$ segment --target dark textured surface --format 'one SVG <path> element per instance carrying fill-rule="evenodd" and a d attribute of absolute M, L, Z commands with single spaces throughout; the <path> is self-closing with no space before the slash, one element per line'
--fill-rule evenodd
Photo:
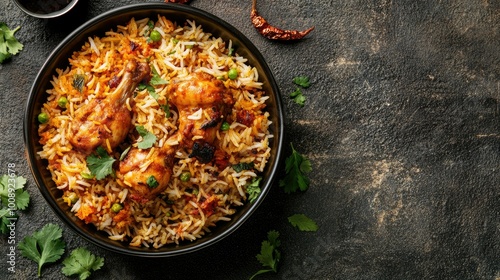
<path fill-rule="evenodd" d="M 248 18 L 252 1 L 227 0 L 223 1 L 193 0 L 190 5 L 215 14 L 233 25 L 250 38 L 266 58 L 282 91 L 285 107 L 287 141 L 312 161 L 311 186 L 307 192 L 287 195 L 275 184 L 268 197 L 251 219 L 228 238 L 202 251 L 179 257 L 155 260 L 131 258 L 108 252 L 82 240 L 62 224 L 42 198 L 31 177 L 24 155 L 22 136 L 22 115 L 31 82 L 51 50 L 71 31 L 86 20 L 109 9 L 138 1 L 81 1 L 76 12 L 59 20 L 39 20 L 24 15 L 8 0 L 0 0 L 0 20 L 12 27 L 23 26 L 16 34 L 25 49 L 10 61 L 0 66 L 0 173 L 7 173 L 7 163 L 15 163 L 17 173 L 29 179 L 28 188 L 32 198 L 29 210 L 21 212 L 16 231 L 17 241 L 49 222 L 61 224 L 68 250 L 83 246 L 106 259 L 105 267 L 92 275 L 94 279 L 226 279 L 245 279 L 261 268 L 255 257 L 269 229 L 280 230 L 282 243 L 282 256 L 278 274 L 264 274 L 260 279 L 500 279 L 500 196 L 498 192 L 500 160 L 500 3 L 493 1 L 335 1 L 258 1 L 259 12 L 277 26 L 300 29 L 314 25 L 316 29 L 303 41 L 291 44 L 268 41 L 256 33 Z M 36 264 L 18 255 L 15 274 L 7 273 L 7 240 L 4 236 L 0 241 L 0 275 L 8 275 L 10 279 L 36 279 Z M 295 75 L 310 75 L 313 85 L 303 93 L 307 96 L 306 106 L 300 107 L 286 96 L 295 89 L 291 81 Z M 299 232 L 288 224 L 286 217 L 302 212 L 318 222 L 320 229 L 314 233 Z M 43 268 L 44 279 L 64 279 L 59 262 Z"/>

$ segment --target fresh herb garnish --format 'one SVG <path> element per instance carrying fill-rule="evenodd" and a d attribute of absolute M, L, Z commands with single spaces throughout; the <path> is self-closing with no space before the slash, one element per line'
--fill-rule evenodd
<path fill-rule="evenodd" d="M 153 75 L 151 79 L 149 84 L 139 84 L 138 89 L 138 90 L 143 91 L 141 90 L 147 89 L 148 93 L 156 100 L 159 105 L 163 110 L 164 111 L 167 118 L 171 117 L 170 116 L 170 109 L 168 104 L 168 100 L 165 105 L 161 104 L 158 103 L 158 100 L 160 96 L 156 93 L 154 86 L 161 85 L 165 85 L 169 84 L 169 81 L 162 79 L 160 75 L 157 72 L 154 67 L 152 67 L 152 71 Z"/>
<path fill-rule="evenodd" d="M 154 27 L 154 22 L 151 20 L 149 20 L 147 24 L 149 29 L 152 30 Z"/>
<path fill-rule="evenodd" d="M 306 76 L 298 76 L 293 79 L 293 83 L 304 88 L 308 88 L 310 86 L 310 82 L 308 77 Z"/>
<path fill-rule="evenodd" d="M 306 99 L 306 98 L 302 93 L 302 92 L 300 88 L 296 88 L 296 90 L 290 94 L 290 98 L 292 98 L 295 102 L 296 103 L 301 106 L 304 106 Z"/>
<path fill-rule="evenodd" d="M 295 150 L 291 143 L 292 153 L 285 161 L 285 170 L 286 174 L 284 178 L 279 181 L 279 185 L 284 188 L 285 193 L 289 193 L 294 192 L 300 189 L 302 191 L 307 191 L 310 181 L 308 177 L 304 174 L 312 170 L 310 161 L 303 156 Z"/>
<path fill-rule="evenodd" d="M 30 198 L 29 193 L 23 189 L 26 183 L 26 179 L 20 176 L 12 176 L 4 175 L 0 177 L 0 195 L 2 203 L 2 207 L 0 209 L 0 233 L 4 234 L 10 231 L 8 226 L 19 217 L 15 214 L 14 210 L 20 209 L 21 210 L 25 210 L 29 204 Z M 9 204 L 9 193 L 15 195 L 14 205 Z"/>
<path fill-rule="evenodd" d="M 248 199 L 250 203 L 253 203 L 259 196 L 261 192 L 261 188 L 259 186 L 262 179 L 262 177 L 257 177 L 253 178 L 251 183 L 250 184 L 246 186 L 246 192 L 248 195 Z"/>
<path fill-rule="evenodd" d="M 95 177 L 95 176 L 89 173 L 83 172 L 84 171 L 80 172 L 80 176 L 81 175 L 83 179 L 88 179 L 88 180 L 96 178 Z"/>
<path fill-rule="evenodd" d="M 119 158 L 119 161 L 122 161 L 126 156 L 130 150 L 131 148 L 131 146 L 130 146 L 124 150 L 121 154 Z"/>
<path fill-rule="evenodd" d="M 269 269 L 264 269 L 260 270 L 251 277 L 250 280 L 256 276 L 264 273 L 271 272 L 277 272 L 277 268 L 279 260 L 280 260 L 281 254 L 278 248 L 280 246 L 279 233 L 278 231 L 273 230 L 268 232 L 268 239 L 262 242 L 260 254 L 256 256 L 257 260 L 265 267 L 269 267 Z"/>
<path fill-rule="evenodd" d="M 66 276 L 79 275 L 79 280 L 85 280 L 91 275 L 91 271 L 95 271 L 101 268 L 104 264 L 104 258 L 96 256 L 86 249 L 81 247 L 72 251 L 69 257 L 68 257 L 62 262 L 64 266 L 61 271 Z"/>
<path fill-rule="evenodd" d="M 150 81 L 150 85 L 154 86 L 159 85 L 165 85 L 169 84 L 169 81 L 162 79 L 161 77 L 154 67 L 152 67 L 152 71 L 153 75 Z"/>
<path fill-rule="evenodd" d="M 139 84 L 137 88 L 141 91 L 145 89 L 147 89 L 148 92 L 156 101 L 159 97 L 155 90 L 153 86 L 149 84 L 141 84 L 143 83 Z"/>
<path fill-rule="evenodd" d="M 166 118 L 169 118 L 170 116 L 170 108 L 168 102 L 166 102 L 168 103 L 164 105 L 160 105 L 160 106 L 163 110 L 165 113 Z"/>
<path fill-rule="evenodd" d="M 294 226 L 298 228 L 301 231 L 316 231 L 318 230 L 318 226 L 315 221 L 314 221 L 305 215 L 303 214 L 296 214 L 289 217 L 288 216 L 288 221 Z"/>
<path fill-rule="evenodd" d="M 38 277 L 41 277 L 41 269 L 44 264 L 56 262 L 64 252 L 65 248 L 65 244 L 62 240 L 62 230 L 58 225 L 52 224 L 46 224 L 40 231 L 36 231 L 30 236 L 24 237 L 18 246 L 23 256 L 38 263 Z"/>
<path fill-rule="evenodd" d="M 18 176 L 13 176 L 11 177 L 7 175 L 0 176 L 0 194 L 3 207 L 8 206 L 9 202 L 9 192 L 14 192 L 15 196 L 15 205 L 16 209 L 25 210 L 29 204 L 30 198 L 29 193 L 23 189 L 27 181 L 24 177 Z M 11 189 L 11 191 L 8 190 Z"/>
<path fill-rule="evenodd" d="M 304 106 L 306 99 L 306 98 L 303 94 L 301 89 L 298 86 L 292 94 L 291 92 L 290 96 L 295 102 L 301 106 Z M 310 82 L 308 77 L 304 76 L 298 76 L 294 78 L 293 79 L 293 83 L 303 88 L 307 88 L 310 86 Z"/>
<path fill-rule="evenodd" d="M 112 165 L 117 160 L 110 156 L 109 156 L 105 149 L 100 146 L 96 149 L 96 153 L 88 156 L 86 160 L 87 162 L 87 166 L 93 176 L 98 180 L 100 180 L 113 173 Z"/>
<path fill-rule="evenodd" d="M 158 187 L 159 184 L 155 177 L 152 175 L 150 176 L 149 176 L 146 182 L 146 183 L 149 187 L 154 189 L 154 188 Z"/>
<path fill-rule="evenodd" d="M 151 148 L 156 141 L 157 139 L 157 137 L 153 134 L 144 128 L 144 126 L 136 126 L 136 129 L 139 134 L 142 138 L 142 142 L 138 142 L 138 148 L 141 149 L 146 149 Z"/>
<path fill-rule="evenodd" d="M 233 165 L 232 166 L 233 169 L 238 173 L 244 170 L 250 170 L 254 168 L 254 162 L 244 163 L 245 162 L 240 162 L 240 163 Z"/>
<path fill-rule="evenodd" d="M 83 88 L 85 81 L 85 75 L 81 74 L 75 74 L 73 77 L 73 79 L 72 86 L 81 93 L 83 92 Z"/>
<path fill-rule="evenodd" d="M 0 63 L 3 63 L 7 59 L 16 54 L 23 49 L 23 45 L 15 38 L 14 33 L 21 28 L 19 26 L 12 30 L 4 23 L 0 21 Z"/>

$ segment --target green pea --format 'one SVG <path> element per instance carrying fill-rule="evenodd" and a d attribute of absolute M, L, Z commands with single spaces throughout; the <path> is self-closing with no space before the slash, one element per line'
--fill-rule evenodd
<path fill-rule="evenodd" d="M 228 78 L 232 80 L 236 79 L 238 76 L 238 70 L 235 68 L 233 68 L 229 70 L 228 73 Z"/>
<path fill-rule="evenodd" d="M 230 129 L 230 125 L 229 123 L 224 121 L 222 124 L 220 129 L 223 131 L 226 131 Z"/>
<path fill-rule="evenodd" d="M 78 201 L 78 197 L 76 193 L 72 192 L 68 195 L 68 198 L 71 202 L 73 204 L 77 202 Z"/>
<path fill-rule="evenodd" d="M 150 34 L 150 38 L 153 42 L 157 42 L 161 40 L 162 38 L 161 33 L 156 30 L 152 30 Z"/>
<path fill-rule="evenodd" d="M 187 172 L 185 172 L 180 175 L 180 179 L 182 182 L 186 182 L 190 180 L 191 176 L 191 173 Z"/>
<path fill-rule="evenodd" d="M 119 203 L 114 203 L 111 208 L 112 211 L 116 213 L 123 209 L 123 206 Z"/>
<path fill-rule="evenodd" d="M 67 105 L 68 101 L 69 100 L 65 97 L 60 97 L 57 102 L 59 107 L 65 109 Z"/>
<path fill-rule="evenodd" d="M 39 114 L 37 118 L 38 118 L 38 121 L 42 124 L 44 124 L 48 122 L 49 120 L 49 115 L 47 113 L 43 112 Z"/>

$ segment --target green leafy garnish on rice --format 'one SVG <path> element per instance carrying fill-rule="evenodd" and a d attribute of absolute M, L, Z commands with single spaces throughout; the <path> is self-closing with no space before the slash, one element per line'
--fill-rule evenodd
<path fill-rule="evenodd" d="M 81 93 L 83 92 L 83 89 L 85 81 L 85 75 L 81 74 L 75 74 L 73 77 L 73 79 L 72 86 Z"/>
<path fill-rule="evenodd" d="M 156 136 L 144 128 L 144 126 L 136 126 L 136 129 L 139 134 L 142 138 L 142 141 L 138 142 L 138 148 L 141 149 L 147 149 L 152 147 L 156 141 L 157 140 Z"/>
<path fill-rule="evenodd" d="M 246 187 L 246 192 L 248 195 L 248 199 L 250 203 L 253 203 L 259 196 L 261 192 L 260 183 L 260 182 L 262 179 L 262 177 L 255 177 L 257 178 L 253 178 L 252 182 L 247 186 Z"/>
<path fill-rule="evenodd" d="M 72 251 L 69 257 L 68 257 L 62 262 L 64 266 L 61 271 L 66 276 L 79 275 L 79 280 L 85 280 L 91 275 L 91 271 L 95 271 L 101 268 L 104 264 L 104 258 L 96 256 L 86 249 L 81 247 Z"/>
<path fill-rule="evenodd" d="M 23 45 L 15 38 L 14 33 L 21 28 L 19 26 L 12 30 L 4 23 L 0 21 L 0 63 L 2 63 L 13 55 L 16 55 L 19 51 L 23 49 Z"/>
<path fill-rule="evenodd" d="M 169 84 L 169 81 L 162 79 L 160 75 L 157 72 L 154 67 L 151 67 L 153 75 L 149 83 L 150 84 L 140 84 L 139 83 L 138 90 L 142 91 L 142 90 L 146 89 L 151 96 L 157 101 L 159 106 L 162 108 L 165 113 L 166 117 L 169 118 L 170 116 L 170 108 L 168 102 L 164 105 L 159 103 L 158 100 L 160 97 L 156 92 L 154 86 L 162 85 L 166 85 Z"/>
<path fill-rule="evenodd" d="M 271 272 L 277 272 L 277 268 L 279 260 L 280 260 L 281 254 L 278 248 L 280 246 L 279 233 L 278 231 L 273 230 L 268 232 L 268 239 L 262 242 L 260 254 L 256 255 L 257 260 L 265 267 L 269 268 L 260 270 L 253 275 L 250 280 L 256 276 L 264 273 Z"/>
<path fill-rule="evenodd" d="M 146 183 L 150 188 L 154 188 L 158 187 L 159 184 L 155 177 L 152 175 L 150 176 L 149 176 L 146 182 Z"/>
<path fill-rule="evenodd" d="M 92 176 L 93 174 L 98 181 L 113 173 L 112 165 L 117 160 L 110 156 L 109 156 L 105 149 L 100 146 L 96 149 L 96 153 L 88 156 L 86 160 L 87 162 L 87 166 L 91 173 Z"/>
<path fill-rule="evenodd" d="M 250 170 L 254 168 L 254 162 L 244 163 L 245 162 L 241 162 L 232 166 L 233 170 L 238 173 L 244 170 Z"/>
<path fill-rule="evenodd" d="M 150 81 L 150 85 L 154 86 L 159 85 L 165 85 L 169 84 L 169 81 L 162 79 L 160 75 L 158 73 L 154 67 L 151 67 L 153 75 Z"/>

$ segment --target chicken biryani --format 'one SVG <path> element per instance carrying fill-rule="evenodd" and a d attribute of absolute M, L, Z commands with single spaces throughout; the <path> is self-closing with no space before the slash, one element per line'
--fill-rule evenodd
<path fill-rule="evenodd" d="M 79 51 L 72 53 L 67 69 L 58 69 L 52 79 L 47 99 L 41 108 L 39 134 L 43 149 L 38 154 L 48 162 L 48 169 L 65 202 L 76 217 L 108 234 L 110 239 L 123 241 L 131 245 L 158 248 L 168 244 L 194 240 L 203 236 L 220 221 L 229 221 L 239 207 L 256 199 L 260 192 L 261 175 L 270 156 L 269 141 L 273 137 L 268 128 L 271 124 L 265 103 L 269 97 L 262 89 L 257 70 L 248 64 L 246 59 L 238 54 L 232 44 L 203 31 L 201 26 L 190 20 L 180 23 L 173 22 L 159 14 L 156 18 L 132 19 L 125 25 L 120 25 L 101 36 L 88 37 Z"/>

